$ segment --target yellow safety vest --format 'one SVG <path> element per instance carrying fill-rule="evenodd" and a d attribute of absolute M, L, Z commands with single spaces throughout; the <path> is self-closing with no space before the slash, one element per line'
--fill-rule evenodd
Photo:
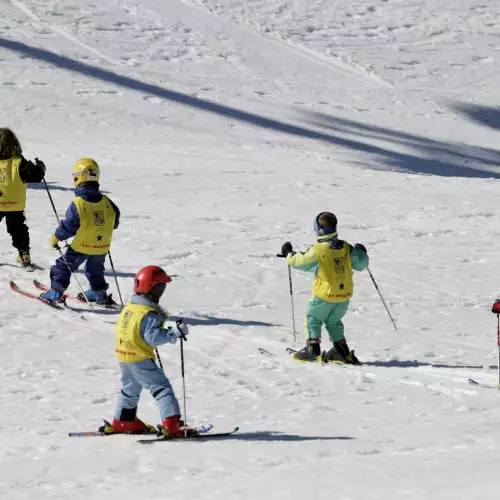
<path fill-rule="evenodd" d="M 21 156 L 14 156 L 9 159 L 0 161 L 0 212 L 24 211 L 26 206 L 26 193 L 27 185 L 22 182 L 19 173 L 19 168 L 21 164 Z"/>
<path fill-rule="evenodd" d="M 80 226 L 71 244 L 71 246 L 74 250 L 84 254 L 93 255 L 102 255 L 108 253 L 111 244 L 116 215 L 109 199 L 103 195 L 101 202 L 93 203 L 84 200 L 80 197 L 75 198 L 73 201 L 78 211 L 80 220 Z"/>
<path fill-rule="evenodd" d="M 127 363 L 133 363 L 148 359 L 155 359 L 154 348 L 145 343 L 140 334 L 140 326 L 142 321 L 149 312 L 158 312 L 154 307 L 138 304 L 128 303 L 122 311 L 117 324 L 116 333 L 116 347 L 115 352 L 119 361 Z"/>
<path fill-rule="evenodd" d="M 334 249 L 330 248 L 331 242 L 323 242 L 315 245 L 316 251 L 318 258 L 318 268 L 315 281 L 313 285 L 313 295 L 328 302 L 344 302 L 352 297 L 353 293 L 353 274 L 350 255 L 350 248 L 348 243 L 343 242 L 343 246 L 339 249 Z"/>

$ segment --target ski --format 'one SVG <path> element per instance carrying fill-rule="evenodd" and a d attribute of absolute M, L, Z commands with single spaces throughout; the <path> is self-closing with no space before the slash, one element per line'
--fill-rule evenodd
<path fill-rule="evenodd" d="M 203 440 L 224 437 L 231 436 L 239 430 L 239 427 L 236 427 L 231 430 L 226 432 L 215 433 L 207 432 L 201 432 L 197 434 L 190 436 L 161 436 L 154 439 L 141 439 L 136 442 L 147 445 L 155 443 L 163 442 L 182 441 Z"/>
<path fill-rule="evenodd" d="M 10 281 L 10 287 L 13 291 L 18 293 L 24 296 L 38 301 L 53 308 L 60 310 L 64 310 L 63 306 L 65 303 L 66 297 L 64 294 L 61 299 L 58 303 L 53 303 L 49 301 L 44 299 L 38 295 L 33 294 L 22 289 L 13 281 Z"/>
<path fill-rule="evenodd" d="M 158 436 L 158 431 L 152 426 L 149 427 L 155 430 L 143 432 L 105 432 L 101 430 L 93 431 L 70 432 L 68 435 L 70 437 L 106 437 L 120 435 L 131 435 L 135 436 L 142 435 L 154 436 Z M 200 434 L 207 433 L 211 431 L 214 425 L 210 425 L 198 427 L 197 430 Z M 104 420 L 104 427 L 113 427 L 108 421 Z"/>
<path fill-rule="evenodd" d="M 479 382 L 473 379 L 468 379 L 469 384 L 476 386 L 483 387 L 483 388 L 500 389 L 500 385 L 496 384 L 498 385 L 487 384 Z"/>
<path fill-rule="evenodd" d="M 94 306 L 106 309 L 116 310 L 117 311 L 121 311 L 122 307 L 121 305 L 115 303 L 111 304 L 107 304 L 101 305 L 102 304 L 90 303 Z M 69 294 L 65 294 L 65 297 L 71 300 L 76 301 L 82 304 L 88 304 L 87 300 L 81 297 L 81 292 L 76 296 Z M 37 279 L 33 280 L 33 285 L 38 289 L 42 291 L 48 291 L 50 288 L 36 280 Z M 110 294 L 109 297 L 112 301 Z"/>

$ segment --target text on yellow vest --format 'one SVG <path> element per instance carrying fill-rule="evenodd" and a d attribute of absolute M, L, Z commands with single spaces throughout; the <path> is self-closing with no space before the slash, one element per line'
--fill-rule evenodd
<path fill-rule="evenodd" d="M 80 220 L 80 226 L 70 246 L 78 252 L 90 255 L 101 255 L 105 254 L 109 251 L 112 239 L 112 235 L 114 228 L 116 215 L 109 199 L 103 195 L 101 202 L 93 203 L 84 200 L 80 197 L 75 198 L 73 201 L 78 211 Z"/>
<path fill-rule="evenodd" d="M 340 249 L 334 249 L 330 248 L 332 242 L 323 242 L 315 245 L 316 251 L 318 258 L 318 268 L 315 281 L 313 285 L 313 295 L 328 302 L 344 302 L 352 297 L 353 293 L 353 274 L 350 255 L 350 247 L 345 241 Z"/>
<path fill-rule="evenodd" d="M 140 334 L 140 326 L 142 321 L 149 312 L 158 312 L 155 308 L 150 306 L 138 304 L 128 303 L 122 311 L 118 320 L 116 331 L 116 345 L 115 352 L 119 361 L 127 363 L 133 363 L 148 359 L 155 359 L 154 349 L 144 342 Z"/>
<path fill-rule="evenodd" d="M 22 182 L 19 173 L 19 168 L 21 164 L 21 157 L 15 156 L 9 159 L 0 161 L 0 211 L 3 212 L 24 211 L 26 206 L 26 193 L 27 185 Z"/>

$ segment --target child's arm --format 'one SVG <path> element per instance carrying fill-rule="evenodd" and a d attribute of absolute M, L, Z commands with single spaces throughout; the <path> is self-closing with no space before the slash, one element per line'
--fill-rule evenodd
<path fill-rule="evenodd" d="M 302 271 L 309 272 L 316 272 L 318 267 L 318 258 L 315 245 L 313 246 L 305 253 L 289 253 L 287 256 L 287 261 L 289 266 Z"/>
<path fill-rule="evenodd" d="M 36 163 L 31 162 L 23 157 L 21 157 L 21 163 L 19 167 L 19 175 L 23 183 L 36 183 L 41 182 L 45 175 L 46 166 L 43 162 L 36 159 Z"/>
<path fill-rule="evenodd" d="M 369 258 L 366 251 L 365 247 L 360 244 L 356 244 L 354 247 L 350 245 L 351 264 L 353 269 L 357 271 L 363 271 L 368 267 L 369 263 Z"/>
<path fill-rule="evenodd" d="M 65 219 L 61 221 L 58 227 L 55 232 L 55 236 L 60 240 L 65 240 L 74 236 L 75 236 L 80 226 L 80 219 L 78 211 L 73 201 L 69 206 L 66 212 Z"/>
<path fill-rule="evenodd" d="M 115 220 L 114 229 L 117 229 L 118 227 L 119 226 L 121 213 L 118 207 L 114 204 L 112 200 L 109 200 L 113 209 L 115 212 Z"/>
<path fill-rule="evenodd" d="M 154 312 L 149 312 L 141 323 L 140 330 L 141 336 L 147 344 L 153 347 L 168 343 L 175 344 L 180 335 L 173 327 L 163 328 L 162 325 L 162 319 L 160 315 Z"/>

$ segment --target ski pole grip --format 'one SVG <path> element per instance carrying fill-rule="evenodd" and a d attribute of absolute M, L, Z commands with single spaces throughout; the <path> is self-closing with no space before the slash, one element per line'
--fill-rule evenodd
<path fill-rule="evenodd" d="M 183 323 L 183 319 L 182 318 L 178 320 L 177 319 L 176 324 L 177 326 L 179 331 L 181 332 L 181 339 L 185 341 L 187 341 L 187 338 L 179 327 Z"/>

